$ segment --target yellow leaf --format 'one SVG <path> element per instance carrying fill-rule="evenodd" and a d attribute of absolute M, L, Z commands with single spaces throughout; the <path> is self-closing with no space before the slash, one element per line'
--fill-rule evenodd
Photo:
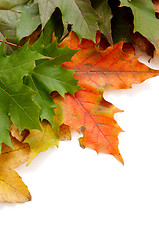
<path fill-rule="evenodd" d="M 32 161 L 40 152 L 44 152 L 45 151 L 50 147 L 53 145 L 54 145 L 58 146 L 59 140 L 59 138 L 55 135 L 53 130 L 50 124 L 46 121 L 42 121 L 41 123 L 41 127 L 43 130 L 43 132 L 39 130 L 34 129 L 30 131 L 30 133 L 27 138 L 26 138 L 24 142 L 29 143 L 31 152 L 30 153 L 29 158 L 27 162 L 27 165 L 29 165 Z"/>
<path fill-rule="evenodd" d="M 13 145 L 13 149 L 5 144 L 2 145 L 2 150 L 0 156 L 0 202 L 24 202 L 29 201 L 31 200 L 31 196 L 27 187 L 23 182 L 20 176 L 13 170 L 12 169 L 17 167 L 27 161 L 30 151 L 29 145 L 27 143 L 23 143 L 19 142 L 16 138 L 11 137 L 12 145 Z"/>
<path fill-rule="evenodd" d="M 19 166 L 27 161 L 29 156 L 30 151 L 29 144 L 25 143 L 22 143 L 15 139 L 16 138 L 11 137 L 12 144 L 14 148 L 13 149 L 5 144 L 2 145 L 2 150 L 0 156 L 0 164 L 1 168 L 4 168 L 13 169 Z"/>
<path fill-rule="evenodd" d="M 3 202 L 24 202 L 29 201 L 31 200 L 31 196 L 26 185 L 23 182 L 20 176 L 13 170 L 8 170 L 0 172 L 0 201 Z"/>

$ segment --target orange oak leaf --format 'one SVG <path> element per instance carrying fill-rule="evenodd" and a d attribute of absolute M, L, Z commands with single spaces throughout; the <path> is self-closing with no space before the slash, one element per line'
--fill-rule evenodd
<path fill-rule="evenodd" d="M 61 104 L 62 114 L 64 124 L 68 125 L 74 130 L 83 133 L 83 137 L 79 139 L 81 147 L 88 147 L 94 149 L 97 153 L 101 152 L 111 154 L 123 164 L 123 160 L 119 152 L 118 145 L 118 135 L 122 130 L 118 125 L 114 118 L 114 114 L 121 111 L 114 106 L 110 103 L 104 100 L 101 94 L 92 93 L 84 90 L 79 90 L 81 91 L 76 92 L 74 96 L 69 94 L 66 94 L 64 99 L 60 97 L 55 97 L 54 99 L 55 103 Z"/>
<path fill-rule="evenodd" d="M 94 42 L 90 40 L 86 39 L 82 39 L 81 44 L 77 47 L 81 49 L 72 57 L 71 62 L 67 62 L 63 64 L 64 68 L 75 70 L 74 77 L 78 80 L 78 84 L 85 89 L 91 91 L 99 93 L 107 89 L 108 86 L 118 89 L 122 89 L 131 88 L 132 84 L 137 84 L 142 82 L 149 78 L 159 75 L 159 71 L 151 69 L 144 64 L 138 61 L 138 58 L 133 50 L 128 52 L 123 51 L 123 42 L 118 43 L 112 46 L 108 47 L 103 51 L 99 50 Z M 64 44 L 68 44 L 69 48 L 73 45 L 73 41 L 77 41 L 73 33 L 69 38 Z"/>

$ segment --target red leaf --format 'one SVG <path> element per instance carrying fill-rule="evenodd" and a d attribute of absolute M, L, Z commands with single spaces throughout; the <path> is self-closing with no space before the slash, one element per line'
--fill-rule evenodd
<path fill-rule="evenodd" d="M 97 153 L 100 152 L 111 154 L 123 164 L 123 160 L 119 152 L 118 147 L 118 135 L 122 130 L 114 119 L 114 114 L 121 111 L 110 103 L 104 100 L 100 94 L 93 93 L 83 90 L 82 90 L 75 93 L 75 96 L 68 94 L 65 95 L 65 99 L 59 98 L 54 99 L 55 102 L 61 102 L 62 108 L 63 120 L 64 124 L 68 125 L 75 130 L 83 133 L 83 138 L 79 139 L 81 147 L 88 147 L 94 149 Z"/>

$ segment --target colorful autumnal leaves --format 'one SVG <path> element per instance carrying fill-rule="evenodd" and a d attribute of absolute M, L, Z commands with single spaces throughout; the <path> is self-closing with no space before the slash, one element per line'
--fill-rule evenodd
<path fill-rule="evenodd" d="M 71 140 L 71 131 L 76 131 L 84 136 L 79 138 L 79 143 L 82 148 L 88 147 L 96 151 L 112 155 L 123 164 L 124 162 L 118 148 L 118 134 L 123 131 L 114 118 L 115 113 L 122 112 L 103 97 L 103 93 L 111 88 L 120 89 L 131 88 L 133 84 L 139 84 L 149 78 L 159 75 L 159 71 L 151 69 L 139 61 L 135 51 L 135 46 L 152 57 L 157 53 L 159 36 L 158 35 L 158 0 L 149 1 L 137 0 L 132 1 L 124 0 L 117 1 L 105 0 L 96 1 L 92 0 L 68 0 L 64 1 L 50 0 L 33 0 L 29 1 L 23 0 L 3 1 L 0 5 L 0 42 L 4 42 L 0 45 L 0 146 L 2 150 L 0 156 L 0 201 L 17 202 L 25 202 L 31 199 L 30 193 L 18 174 L 13 169 L 25 162 L 29 165 L 37 155 L 52 146 L 58 146 L 60 140 Z"/>
<path fill-rule="evenodd" d="M 78 38 L 72 32 L 67 40 L 63 42 L 64 46 L 66 42 L 70 47 L 74 40 L 76 47 L 81 49 L 71 58 L 72 62 L 67 62 L 62 65 L 66 68 L 76 70 L 74 77 L 78 80 L 78 84 L 86 90 L 76 92 L 74 96 L 67 94 L 64 99 L 58 100 L 61 102 L 63 115 L 63 122 L 75 130 L 83 133 L 83 138 L 79 139 L 80 145 L 83 147 L 88 147 L 100 152 L 108 153 L 114 155 L 117 159 L 123 163 L 123 160 L 118 149 L 118 134 L 122 131 L 114 119 L 114 114 L 120 111 L 111 104 L 105 101 L 102 96 L 103 91 L 107 89 L 110 86 L 117 89 L 126 88 L 130 88 L 135 83 L 140 83 L 147 79 L 158 75 L 159 71 L 151 69 L 138 61 L 138 59 L 135 55 L 133 48 L 125 49 L 126 52 L 123 51 L 123 42 L 111 46 L 102 51 L 98 49 L 96 44 L 89 40 L 85 39 L 78 45 Z"/>

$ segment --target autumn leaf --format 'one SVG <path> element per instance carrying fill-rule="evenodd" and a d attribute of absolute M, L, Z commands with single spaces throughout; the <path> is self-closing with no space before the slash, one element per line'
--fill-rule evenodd
<path fill-rule="evenodd" d="M 119 152 L 118 147 L 118 135 L 122 130 L 114 119 L 114 114 L 121 111 L 115 107 L 110 103 L 104 100 L 100 94 L 93 93 L 83 90 L 82 90 L 75 93 L 75 96 L 68 94 L 65 95 L 65 99 L 60 98 L 56 98 L 55 101 L 56 103 L 61 104 L 63 120 L 64 123 L 69 126 L 76 131 L 83 133 L 83 137 L 79 139 L 80 144 L 82 148 L 88 147 L 94 149 L 97 153 L 100 152 L 111 154 L 121 162 L 123 163 L 123 160 Z"/>
<path fill-rule="evenodd" d="M 26 143 L 22 143 L 12 137 L 12 144 L 14 148 L 15 149 L 13 149 L 8 146 L 4 144 L 2 146 L 2 151 L 0 155 L 0 202 L 24 202 L 29 201 L 31 200 L 31 196 L 27 187 L 23 182 L 21 178 L 16 171 L 12 170 L 13 169 L 19 166 L 25 162 L 26 162 L 29 156 L 30 150 L 29 145 Z"/>
<path fill-rule="evenodd" d="M 53 129 L 50 124 L 46 121 L 42 121 L 44 122 L 41 122 L 41 128 L 44 130 L 42 131 L 34 129 L 30 131 L 30 133 L 24 141 L 24 142 L 29 144 L 31 152 L 30 150 L 30 154 L 27 163 L 28 166 L 36 156 L 41 152 L 42 152 L 46 151 L 49 147 L 54 146 L 52 145 L 58 146 L 59 140 L 55 133 L 54 133 Z"/>
<path fill-rule="evenodd" d="M 97 47 L 95 43 L 87 39 L 83 39 L 79 46 L 80 50 L 71 58 L 72 62 L 67 62 L 62 65 L 67 69 L 76 70 L 74 77 L 78 80 L 78 84 L 82 87 L 90 91 L 97 92 L 102 92 L 110 86 L 117 89 L 122 89 L 131 88 L 132 84 L 136 84 L 141 83 L 147 79 L 159 75 L 159 71 L 151 69 L 142 63 L 138 61 L 138 57 L 135 54 L 134 50 L 129 53 L 123 52 L 123 42 L 120 42 L 114 45 L 109 47 L 105 51 L 100 51 Z M 71 43 L 75 38 L 75 34 L 71 40 Z"/>
<path fill-rule="evenodd" d="M 30 201 L 31 199 L 31 197 L 26 185 L 23 182 L 21 178 L 18 174 L 18 173 L 12 170 L 7 170 L 9 171 L 0 171 L 0 202 L 23 202 Z"/>
<path fill-rule="evenodd" d="M 153 3 L 155 8 L 155 12 L 159 13 L 159 0 L 152 0 Z"/>
<path fill-rule="evenodd" d="M 71 140 L 71 131 L 76 131 L 84 135 L 78 140 L 82 148 L 88 147 L 96 151 L 113 155 L 119 162 L 124 163 L 118 148 L 118 135 L 122 130 L 114 119 L 114 115 L 121 111 L 103 98 L 103 92 L 111 87 L 118 89 L 124 89 L 131 88 L 133 84 L 139 84 L 149 78 L 159 75 L 159 71 L 151 69 L 139 61 L 135 53 L 137 47 L 152 57 L 155 50 L 158 46 L 159 34 L 158 19 L 159 11 L 159 0 L 146 1 L 140 0 L 120 0 L 115 1 L 103 0 L 64 0 L 14 0 L 0 1 L 0 124 L 0 146 L 2 150 L 0 156 L 0 201 L 11 202 L 23 202 L 30 201 L 31 197 L 27 187 L 23 182 L 21 178 L 13 169 L 26 162 L 30 164 L 37 155 L 52 146 L 58 146 L 60 140 Z"/>
<path fill-rule="evenodd" d="M 59 129 L 59 135 L 58 133 L 59 137 L 59 140 L 62 141 L 67 140 L 71 140 L 71 134 L 70 127 L 68 125 L 62 124 Z"/>
<path fill-rule="evenodd" d="M 16 125 L 12 124 L 10 128 L 10 133 L 12 137 L 16 138 L 19 142 L 23 142 L 25 138 L 29 135 L 29 130 L 25 129 L 21 131 L 21 134 L 19 131 L 18 127 Z"/>
<path fill-rule="evenodd" d="M 143 36 L 138 32 L 133 33 L 132 31 L 130 34 L 130 35 L 134 46 L 142 51 L 146 53 L 153 58 L 155 49 L 154 45 L 150 42 Z"/>

